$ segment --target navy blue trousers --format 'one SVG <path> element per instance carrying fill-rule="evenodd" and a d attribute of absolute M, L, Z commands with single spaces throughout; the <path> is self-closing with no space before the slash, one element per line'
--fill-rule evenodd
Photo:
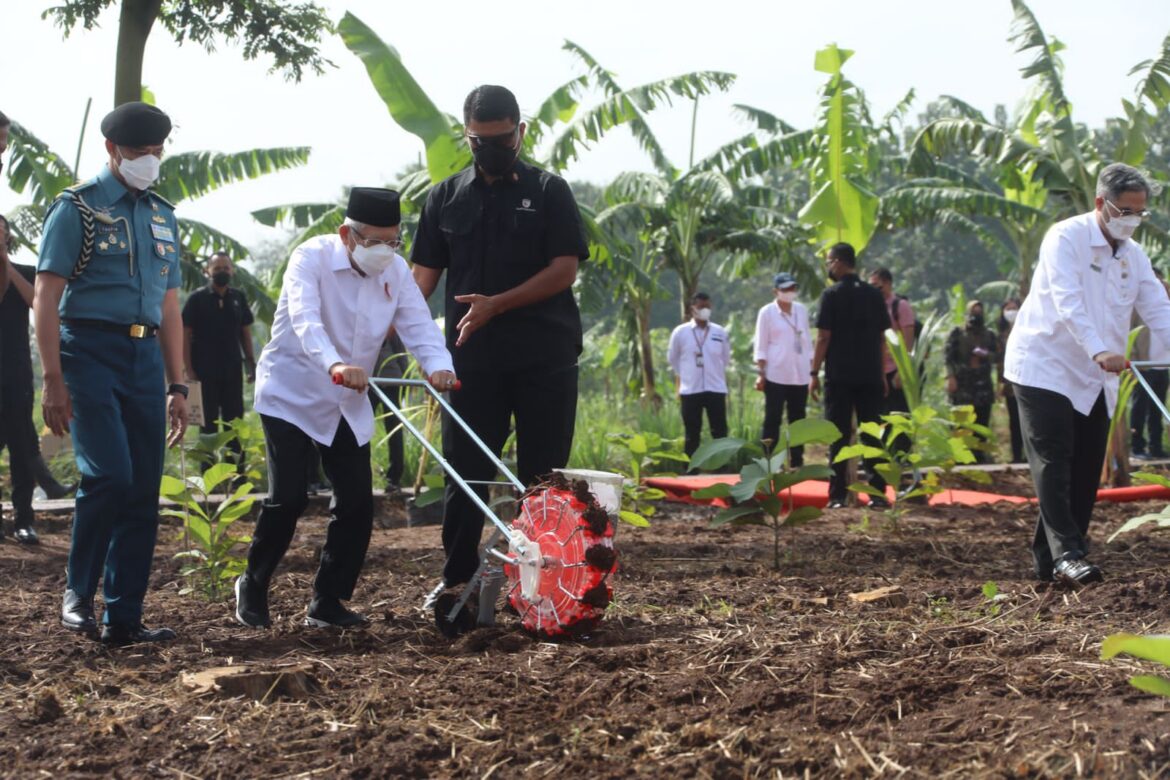
<path fill-rule="evenodd" d="M 166 408 L 163 362 L 157 338 L 133 339 L 119 333 L 62 325 L 61 332 L 62 369 L 72 404 L 71 434 L 80 477 L 67 570 L 68 587 L 83 597 L 92 597 L 102 579 L 106 624 L 140 624 L 157 535 L 159 486 L 163 468 L 166 426 Z"/>

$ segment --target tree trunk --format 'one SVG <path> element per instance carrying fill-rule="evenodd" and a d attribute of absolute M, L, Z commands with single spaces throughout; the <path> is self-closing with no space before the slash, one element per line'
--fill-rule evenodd
<path fill-rule="evenodd" d="M 147 39 L 160 11 L 162 0 L 122 0 L 116 56 L 114 106 L 141 100 L 144 53 Z"/>
<path fill-rule="evenodd" d="M 657 391 L 650 326 L 651 304 L 647 302 L 638 306 L 636 312 L 636 319 L 638 328 L 639 348 L 639 354 L 642 382 L 642 397 L 657 409 L 663 401 Z"/>

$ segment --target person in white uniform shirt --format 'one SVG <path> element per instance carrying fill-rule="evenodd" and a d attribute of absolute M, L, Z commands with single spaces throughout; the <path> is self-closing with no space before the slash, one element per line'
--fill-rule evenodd
<path fill-rule="evenodd" d="M 1118 396 L 1118 374 L 1127 367 L 1124 354 L 1134 308 L 1156 336 L 1170 341 L 1170 302 L 1143 249 L 1129 238 L 1145 216 L 1151 185 L 1138 170 L 1120 163 L 1104 167 L 1097 181 L 1095 210 L 1057 223 L 1045 235 L 1029 293 L 1021 306 L 1006 347 L 1004 375 L 1014 385 L 1025 448 L 1039 503 L 1039 515 L 1033 542 L 1034 571 L 1039 578 L 1076 586 L 1102 580 L 1101 570 L 1087 561 L 1088 530 L 1106 448 L 1109 423 Z"/>
<path fill-rule="evenodd" d="M 705 410 L 712 438 L 727 437 L 726 400 L 727 388 L 725 376 L 726 369 L 730 362 L 730 346 L 727 332 L 723 327 L 710 321 L 712 309 L 711 299 L 707 293 L 699 292 L 691 300 L 692 320 L 674 328 L 669 342 L 668 359 L 676 378 L 685 433 L 684 450 L 689 457 L 698 448 L 702 429 L 702 418 Z"/>
<path fill-rule="evenodd" d="M 765 392 L 765 413 L 760 439 L 776 444 L 785 408 L 789 424 L 805 417 L 808 393 L 808 381 L 813 350 L 807 309 L 797 301 L 798 283 L 790 273 L 780 272 L 774 278 L 775 300 L 762 307 L 758 312 L 754 341 L 754 356 L 759 372 L 756 388 Z M 789 454 L 790 464 L 794 467 L 803 466 L 803 447 L 795 447 Z"/>
<path fill-rule="evenodd" d="M 366 393 L 380 348 L 392 327 L 437 389 L 448 390 L 455 385 L 451 356 L 404 259 L 395 253 L 401 245 L 399 195 L 390 189 L 356 187 L 350 192 L 345 221 L 337 234 L 312 238 L 295 249 L 287 267 L 270 340 L 258 362 L 254 407 L 260 413 L 267 440 L 269 493 L 257 521 L 245 572 L 236 582 L 236 619 L 244 625 L 260 628 L 270 625 L 267 588 L 291 541 L 299 517 L 307 505 L 307 459 L 315 448 L 334 491 L 330 520 L 305 624 L 317 626 L 353 626 L 366 622 L 364 617 L 342 605 L 351 598 L 365 558 L 372 527 L 373 507 L 369 443 L 374 431 L 374 415 Z"/>

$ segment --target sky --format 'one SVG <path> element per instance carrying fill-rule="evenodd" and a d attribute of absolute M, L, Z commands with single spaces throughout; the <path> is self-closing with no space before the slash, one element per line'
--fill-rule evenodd
<path fill-rule="evenodd" d="M 955 95 L 990 114 L 998 103 L 1013 108 L 1028 88 L 1019 73 L 1031 55 L 1016 55 L 1007 40 L 1013 16 L 1010 0 L 725 0 L 717 3 L 688 0 L 598 0 L 594 2 L 492 3 L 459 1 L 420 3 L 352 0 L 322 3 L 335 21 L 351 11 L 396 49 L 419 84 L 442 110 L 459 115 L 465 94 L 478 83 L 501 83 L 517 94 L 522 112 L 533 112 L 548 94 L 584 69 L 562 46 L 569 39 L 585 49 L 629 87 L 697 69 L 736 73 L 732 89 L 700 102 L 696 140 L 697 158 L 751 129 L 732 112 L 734 103 L 760 107 L 801 128 L 813 124 L 823 75 L 812 69 L 815 51 L 833 42 L 856 53 L 845 67 L 847 77 L 864 90 L 879 117 L 915 88 L 914 115 L 941 94 Z M 269 71 L 265 60 L 245 61 L 237 47 L 223 45 L 213 53 L 191 44 L 179 46 L 157 25 L 145 51 L 144 81 L 176 124 L 167 153 L 201 150 L 228 152 L 262 147 L 308 146 L 313 149 L 307 166 L 235 185 L 182 205 L 180 214 L 215 226 L 253 247 L 284 235 L 251 219 L 252 210 L 279 204 L 338 200 L 345 185 L 387 185 L 404 166 L 421 158 L 422 142 L 397 127 L 375 92 L 360 61 L 335 37 L 327 38 L 322 53 L 337 66 L 294 84 Z M 98 122 L 112 106 L 117 7 L 107 9 L 95 31 L 77 30 L 68 38 L 40 13 L 54 3 L 6 0 L 0 13 L 0 109 L 72 162 L 88 97 L 94 101 L 82 144 L 79 175 L 89 179 L 106 161 Z M 1121 98 L 1132 95 L 1137 78 L 1127 75 L 1133 65 L 1156 56 L 1170 28 L 1170 1 L 1130 0 L 1116 7 L 1093 0 L 1032 0 L 1030 6 L 1044 30 L 1064 43 L 1065 85 L 1077 120 L 1094 127 L 1121 113 Z M 647 158 L 623 129 L 601 140 L 565 173 L 568 179 L 603 183 L 625 170 L 651 170 Z M 686 165 L 692 105 L 681 103 L 650 115 L 650 124 L 677 165 Z M 6 213 L 25 199 L 6 187 L 0 188 L 0 213 Z"/>

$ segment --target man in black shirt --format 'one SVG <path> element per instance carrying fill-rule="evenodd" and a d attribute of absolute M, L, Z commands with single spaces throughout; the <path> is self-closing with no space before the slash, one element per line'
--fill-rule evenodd
<path fill-rule="evenodd" d="M 884 331 L 890 327 L 890 317 L 881 293 L 858 278 L 854 248 L 849 243 L 837 243 L 827 251 L 827 267 L 830 277 L 836 282 L 821 295 L 816 324 L 818 332 L 811 369 L 810 394 L 816 397 L 820 387 L 819 373 L 823 363 L 825 370 L 825 417 L 841 431 L 842 437 L 830 446 L 829 459 L 834 471 L 829 490 L 829 508 L 843 508 L 847 502 L 846 462 L 834 463 L 837 453 L 849 441 L 854 411 L 859 422 L 879 421 L 884 398 L 888 389 L 883 363 L 886 346 Z M 887 484 L 873 468 L 873 460 L 866 459 L 872 486 L 883 493 Z M 890 506 L 885 498 L 872 497 L 871 506 L 883 508 Z M 861 437 L 864 443 L 876 446 L 870 437 Z"/>
<path fill-rule="evenodd" d="M 201 383 L 204 418 L 201 433 L 208 434 L 218 432 L 217 420 L 228 422 L 244 416 L 242 358 L 246 363 L 248 383 L 255 379 L 255 361 L 250 327 L 254 320 L 246 298 L 242 292 L 230 286 L 235 271 L 230 256 L 221 251 L 209 256 L 205 272 L 209 280 L 208 286 L 192 292 L 182 310 L 185 338 L 185 361 L 188 378 Z M 239 443 L 234 440 L 228 447 L 239 453 Z"/>
<path fill-rule="evenodd" d="M 49 498 L 62 498 L 71 488 L 60 485 L 52 476 L 40 456 L 39 440 L 33 420 L 33 371 L 29 338 L 29 314 L 32 302 L 35 267 L 8 263 L 7 256 L 11 241 L 7 220 L 0 216 L 0 263 L 7 267 L 9 283 L 6 290 L 0 283 L 0 393 L 3 397 L 3 404 L 0 408 L 0 448 L 8 447 L 14 514 L 14 536 L 17 541 L 26 544 L 36 544 L 39 540 L 33 525 L 32 497 L 35 486 L 40 483 Z"/>
<path fill-rule="evenodd" d="M 502 86 L 481 86 L 469 93 L 464 106 L 465 133 L 476 160 L 472 166 L 433 187 L 421 215 L 412 253 L 414 277 L 428 298 L 446 269 L 445 318 L 447 343 L 463 388 L 451 396 L 455 410 L 496 454 L 500 453 L 515 416 L 518 477 L 527 485 L 567 463 L 574 429 L 577 394 L 577 358 L 583 345 L 580 315 L 571 291 L 580 261 L 588 259 L 588 248 L 576 203 L 566 181 L 518 159 L 525 130 L 514 95 Z M 466 582 L 476 573 L 484 516 L 455 486 L 448 486 L 442 537 L 445 551 L 444 583 L 449 587 Z M 466 480 L 491 480 L 496 470 L 457 426 L 444 424 L 444 454 Z"/>

